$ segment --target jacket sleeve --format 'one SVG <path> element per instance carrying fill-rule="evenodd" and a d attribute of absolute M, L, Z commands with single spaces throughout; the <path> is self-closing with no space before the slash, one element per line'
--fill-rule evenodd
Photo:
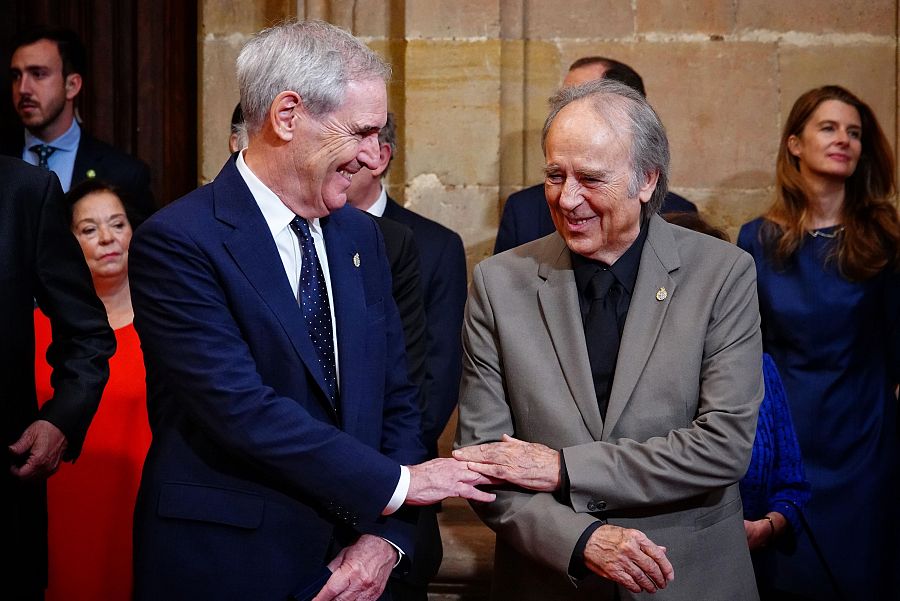
<path fill-rule="evenodd" d="M 114 353 L 116 344 L 104 307 L 97 297 L 81 249 L 69 230 L 63 204 L 63 194 L 55 175 L 50 175 L 42 187 L 40 198 L 34 201 L 41 204 L 34 239 L 35 266 L 33 280 L 34 296 L 40 308 L 49 317 L 52 328 L 52 341 L 47 353 L 47 360 L 52 369 L 51 382 L 55 393 L 41 408 L 39 418 L 53 423 L 65 434 L 67 441 L 66 460 L 72 460 L 78 456 L 91 421 L 98 407 L 108 376 L 108 359 Z"/>

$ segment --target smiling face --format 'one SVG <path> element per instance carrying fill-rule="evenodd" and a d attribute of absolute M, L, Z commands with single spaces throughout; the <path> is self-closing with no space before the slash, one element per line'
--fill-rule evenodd
<path fill-rule="evenodd" d="M 788 150 L 797 160 L 801 175 L 806 179 L 819 178 L 846 180 L 854 173 L 862 151 L 862 129 L 860 115 L 856 108 L 841 101 L 832 99 L 822 102 L 815 110 L 805 124 L 799 135 L 793 135 L 788 138 Z"/>
<path fill-rule="evenodd" d="M 364 167 L 375 170 L 379 165 L 379 153 L 378 132 L 385 123 L 387 112 L 386 87 L 381 79 L 350 81 L 347 85 L 343 102 L 335 111 L 316 117 L 298 109 L 295 117 L 298 121 L 297 140 L 292 157 L 298 182 L 301 207 L 293 208 L 294 212 L 306 218 L 323 217 L 340 208 L 346 203 L 352 175 Z"/>
<path fill-rule="evenodd" d="M 126 216 L 124 207 L 119 197 L 109 191 L 103 190 L 88 194 L 76 202 L 73 208 L 72 223 L 72 231 L 81 246 L 87 263 L 94 279 L 122 277 L 127 276 L 127 267 L 128 251 L 132 235 L 132 229 Z"/>
<path fill-rule="evenodd" d="M 63 75 L 63 65 L 56 42 L 43 39 L 16 49 L 11 61 L 10 70 L 13 104 L 23 125 L 35 135 L 44 140 L 50 141 L 63 134 L 71 124 L 73 115 L 72 102 L 80 90 L 81 80 L 78 74 Z"/>
<path fill-rule="evenodd" d="M 640 232 L 641 206 L 651 198 L 656 182 L 656 176 L 642 178 L 634 190 L 630 190 L 632 175 L 630 155 L 632 140 L 627 127 L 610 123 L 609 117 L 615 117 L 616 110 L 609 111 L 607 116 L 600 115 L 589 105 L 590 99 L 580 99 L 566 106 L 556 115 L 548 130 L 545 142 L 545 193 L 556 228 L 572 252 L 611 264 L 630 246 Z"/>

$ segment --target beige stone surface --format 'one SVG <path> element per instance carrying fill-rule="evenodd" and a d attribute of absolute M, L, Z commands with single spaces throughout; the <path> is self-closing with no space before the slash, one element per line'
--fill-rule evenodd
<path fill-rule="evenodd" d="M 633 35 L 635 26 L 634 2 L 619 0 L 573 0 L 559 1 L 537 0 L 523 0 L 525 9 L 523 29 L 526 39 L 585 38 L 614 39 Z"/>
<path fill-rule="evenodd" d="M 433 174 L 423 174 L 415 177 L 410 181 L 406 189 L 404 206 L 442 224 L 458 233 L 462 237 L 466 250 L 469 271 L 478 262 L 491 254 L 498 224 L 497 201 L 499 191 L 496 186 L 458 186 L 448 185 Z"/>
<path fill-rule="evenodd" d="M 523 182 L 525 161 L 524 150 L 524 141 L 526 128 L 525 119 L 525 104 L 526 70 L 525 41 L 505 41 L 501 43 L 500 98 L 500 186 Z"/>
<path fill-rule="evenodd" d="M 541 131 L 548 112 L 548 99 L 558 88 L 568 66 L 571 62 L 562 56 L 560 44 L 537 40 L 528 40 L 526 44 L 524 86 L 524 130 L 521 137 L 524 147 L 522 151 L 523 161 L 522 179 L 517 182 L 503 181 L 504 184 L 517 183 L 524 187 L 541 180 L 544 159 L 540 144 Z M 513 151 L 507 144 L 502 149 L 504 153 Z"/>
<path fill-rule="evenodd" d="M 671 185 L 695 188 L 741 188 L 758 186 L 762 173 L 768 173 L 777 145 L 778 92 L 776 86 L 776 50 L 773 44 L 707 42 L 691 43 L 643 44 L 639 50 L 645 62 L 640 71 L 648 85 L 648 97 L 666 126 L 672 154 Z"/>
<path fill-rule="evenodd" d="M 406 105 L 405 116 L 407 181 L 422 174 L 434 174 L 447 185 L 497 185 L 499 175 L 500 111 L 500 40 L 477 42 L 424 41 L 414 40 L 408 43 L 406 55 Z"/>
<path fill-rule="evenodd" d="M 304 2 L 301 0 L 299 14 L 303 18 L 324 20 L 350 31 L 355 35 L 363 37 L 388 37 L 392 14 L 402 14 L 402 10 L 398 11 L 399 2 L 392 2 L 381 0 L 332 0 L 328 1 L 318 0 Z"/>
<path fill-rule="evenodd" d="M 467 38 L 484 39 L 498 38 L 500 34 L 500 0 L 460 0 L 446 1 L 424 0 L 407 0 L 405 18 L 407 38 L 412 39 L 463 39 Z"/>
<path fill-rule="evenodd" d="M 861 44 L 849 46 L 782 46 L 779 52 L 779 87 L 781 94 L 779 113 L 779 126 L 783 125 L 796 99 L 807 90 L 824 85 L 833 84 L 844 86 L 858 96 L 872 108 L 883 130 L 896 148 L 894 134 L 896 130 L 897 100 L 896 44 Z"/>
<path fill-rule="evenodd" d="M 657 32 L 674 32 L 699 33 L 713 35 L 723 35 L 731 33 L 734 26 L 737 3 L 732 0 L 640 0 L 637 4 L 636 22 L 638 33 Z"/>
<path fill-rule="evenodd" d="M 267 25 L 296 14 L 296 2 L 289 0 L 204 0 L 200 5 L 200 23 L 202 35 L 213 34 L 252 33 Z"/>
<path fill-rule="evenodd" d="M 231 117 L 235 104 L 240 101 L 235 72 L 235 61 L 244 41 L 239 35 L 226 38 L 205 41 L 201 48 L 200 66 L 204 87 L 200 90 L 201 126 L 199 142 L 202 160 L 199 166 L 201 184 L 211 181 L 218 173 L 229 154 L 228 144 Z"/>
<path fill-rule="evenodd" d="M 678 192 L 697 204 L 700 214 L 710 223 L 726 231 L 732 242 L 736 242 L 738 233 L 741 225 L 761 215 L 773 198 L 774 186 L 757 188 L 737 189 L 724 187 L 716 189 L 682 189 Z"/>
<path fill-rule="evenodd" d="M 895 24 L 895 16 L 897 5 L 895 0 L 792 0 L 788 2 L 777 0 L 738 0 L 737 5 L 736 26 L 738 30 L 748 29 L 754 30 L 812 32 L 817 34 L 862 32 L 873 35 L 885 35 L 896 36 Z"/>

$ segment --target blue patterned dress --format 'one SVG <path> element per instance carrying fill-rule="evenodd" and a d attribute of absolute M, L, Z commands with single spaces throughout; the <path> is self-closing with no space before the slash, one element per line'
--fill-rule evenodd
<path fill-rule="evenodd" d="M 758 275 L 758 289 L 765 351 L 771 355 L 781 373 L 812 494 L 805 511 L 811 530 L 846 599 L 897 599 L 898 592 L 887 575 L 897 575 L 897 469 L 900 452 L 891 350 L 895 342 L 892 329 L 900 304 L 900 299 L 888 297 L 888 286 L 895 286 L 896 277 L 884 272 L 864 282 L 849 282 L 838 273 L 836 263 L 828 258 L 839 234 L 834 228 L 819 231 L 825 235 L 807 236 L 791 261 L 781 268 L 774 266 L 764 251 L 760 233 L 762 218 L 743 225 L 737 244 L 755 258 Z M 809 533 L 801 532 L 794 549 L 778 549 L 771 567 L 776 588 L 824 600 L 837 598 L 821 562 L 811 547 Z"/>

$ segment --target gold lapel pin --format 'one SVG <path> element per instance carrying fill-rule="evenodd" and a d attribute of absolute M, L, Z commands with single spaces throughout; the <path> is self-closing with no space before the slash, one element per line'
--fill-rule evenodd
<path fill-rule="evenodd" d="M 355 267 L 359 268 L 361 263 L 359 253 L 355 253 L 353 256 L 353 263 Z"/>
<path fill-rule="evenodd" d="M 668 294 L 668 293 L 665 287 L 660 287 L 656 293 L 655 297 L 656 297 L 657 301 L 663 301 L 667 298 Z"/>

